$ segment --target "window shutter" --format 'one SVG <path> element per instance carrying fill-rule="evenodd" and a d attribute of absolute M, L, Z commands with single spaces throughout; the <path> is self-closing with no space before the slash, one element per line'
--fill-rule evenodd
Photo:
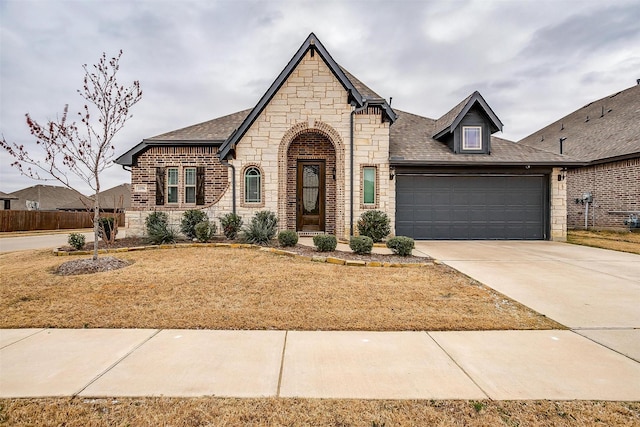
<path fill-rule="evenodd" d="M 165 198 L 164 194 L 165 190 L 165 167 L 157 167 L 156 170 L 156 205 L 165 205 Z"/>
<path fill-rule="evenodd" d="M 196 172 L 196 205 L 205 205 L 205 167 L 197 167 Z"/>

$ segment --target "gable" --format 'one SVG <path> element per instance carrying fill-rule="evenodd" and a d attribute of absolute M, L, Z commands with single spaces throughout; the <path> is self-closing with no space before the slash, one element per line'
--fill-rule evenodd
<path fill-rule="evenodd" d="M 225 140 L 220 149 L 220 158 L 225 159 L 235 152 L 235 147 L 267 106 L 307 54 L 312 57 L 319 56 L 346 92 L 348 103 L 356 107 L 362 107 L 366 105 L 375 105 L 381 108 L 384 119 L 393 122 L 396 118 L 395 114 L 386 101 L 380 98 L 369 98 L 363 92 L 366 87 L 359 82 L 359 88 L 347 76 L 343 69 L 338 65 L 315 35 L 311 33 L 296 53 L 249 114 L 236 130 Z"/>

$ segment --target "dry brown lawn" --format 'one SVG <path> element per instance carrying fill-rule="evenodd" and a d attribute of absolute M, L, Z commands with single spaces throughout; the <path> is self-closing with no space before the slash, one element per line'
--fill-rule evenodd
<path fill-rule="evenodd" d="M 640 254 L 640 232 L 624 232 L 602 231 L 569 230 L 567 234 L 567 241 L 571 243 L 613 250 Z"/>
<path fill-rule="evenodd" d="M 172 398 L 80 399 L 51 398 L 47 399 L 0 399 L 0 424 L 34 426 L 184 426 L 331 426 L 339 427 L 358 426 L 368 427 L 421 426 L 635 426 L 640 425 L 640 402 L 562 401 L 404 401 L 285 399 L 273 398 L 251 399 L 207 398 L 179 399 Z"/>
<path fill-rule="evenodd" d="M 416 268 L 365 268 L 324 264 L 248 249 L 190 247 L 117 253 L 116 257 L 133 263 L 123 269 L 79 276 L 53 275 L 55 268 L 72 257 L 55 257 L 48 251 L 31 251 L 0 254 L 1 283 L 0 290 L 0 328 L 54 327 L 59 328 L 170 328 L 314 330 L 470 330 L 563 328 L 564 327 L 442 264 Z"/>

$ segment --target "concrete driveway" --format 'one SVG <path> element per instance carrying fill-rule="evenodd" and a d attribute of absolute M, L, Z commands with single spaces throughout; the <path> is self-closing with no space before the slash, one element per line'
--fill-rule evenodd
<path fill-rule="evenodd" d="M 640 361 L 640 255 L 631 254 L 558 242 L 538 241 L 417 241 L 415 250 L 429 255 L 471 277 L 593 340 Z"/>
<path fill-rule="evenodd" d="M 25 250 L 40 249 L 54 249 L 68 244 L 68 235 L 72 232 L 79 232 L 85 236 L 87 242 L 92 242 L 94 235 L 92 231 L 78 230 L 64 230 L 47 233 L 39 232 L 23 236 L 12 236 L 10 237 L 0 236 L 0 252 L 9 252 Z M 123 238 L 126 234 L 126 229 L 119 228 L 117 238 Z"/>

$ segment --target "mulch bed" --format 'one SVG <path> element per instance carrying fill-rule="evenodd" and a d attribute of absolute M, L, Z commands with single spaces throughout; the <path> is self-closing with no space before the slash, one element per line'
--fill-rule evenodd
<path fill-rule="evenodd" d="M 405 263 L 423 263 L 432 261 L 432 258 L 411 256 L 405 257 L 389 254 L 381 254 L 373 253 L 365 255 L 360 255 L 350 252 L 336 250 L 331 252 L 319 252 L 314 247 L 298 244 L 293 247 L 282 247 L 276 243 L 270 247 L 278 248 L 304 256 L 311 257 L 316 256 L 337 258 L 345 260 L 370 261 L 377 261 L 383 263 L 391 263 L 396 264 Z M 150 245 L 146 239 L 141 237 L 124 237 L 126 238 L 117 239 L 114 243 L 107 246 L 104 241 L 99 241 L 99 249 L 114 249 L 145 246 Z M 211 240 L 214 243 L 241 243 L 241 242 L 220 238 Z M 93 242 L 88 242 L 83 249 L 85 251 L 93 251 Z M 76 250 L 69 246 L 60 247 L 60 251 L 66 251 L 71 253 Z M 187 240 L 180 240 L 175 243 L 177 245 L 193 243 Z M 108 271 L 106 270 L 95 270 L 98 271 Z"/>

